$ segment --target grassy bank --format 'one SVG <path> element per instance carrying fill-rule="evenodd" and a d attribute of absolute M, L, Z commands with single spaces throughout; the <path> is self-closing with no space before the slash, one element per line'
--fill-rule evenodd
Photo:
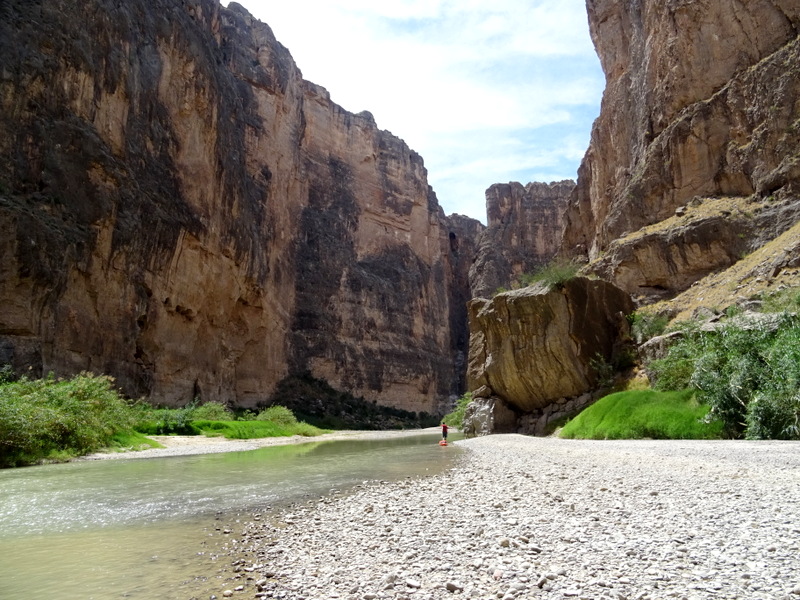
<path fill-rule="evenodd" d="M 566 424 L 558 435 L 563 438 L 592 439 L 716 439 L 721 438 L 722 424 L 719 420 L 707 420 L 709 407 L 698 402 L 693 391 L 671 392 L 662 392 L 651 390 L 637 390 L 616 393 L 606 396 L 582 412 L 577 417 Z"/>
<path fill-rule="evenodd" d="M 5 370 L 0 381 L 0 468 L 61 461 L 101 450 L 122 451 L 142 449 L 159 445 L 145 436 L 176 434 L 218 436 L 234 439 L 246 439 L 300 435 L 315 436 L 326 431 L 297 420 L 291 411 L 281 406 L 273 406 L 257 413 L 246 411 L 236 414 L 221 404 L 211 403 L 175 409 L 158 409 L 144 403 L 134 403 L 123 398 L 115 389 L 111 378 L 84 373 L 67 380 L 52 377 L 36 380 L 24 378 L 13 380 Z"/>

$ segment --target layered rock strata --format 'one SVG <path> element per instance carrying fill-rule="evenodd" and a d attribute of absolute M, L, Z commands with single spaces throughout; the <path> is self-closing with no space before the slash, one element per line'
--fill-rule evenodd
<path fill-rule="evenodd" d="M 423 160 L 401 140 L 378 128 L 370 113 L 351 114 L 334 103 L 323 88 L 304 80 L 288 51 L 274 37 L 270 29 L 234 2 L 224 9 L 216 0 L 91 0 L 78 11 L 67 1 L 10 1 L 0 5 L 0 263 L 0 359 L 36 375 L 52 371 L 62 376 L 85 369 L 112 374 L 126 394 L 174 406 L 199 398 L 248 407 L 266 400 L 277 382 L 289 373 L 305 371 L 369 400 L 406 409 L 436 412 L 444 399 L 459 391 L 454 364 L 466 348 L 464 324 L 454 338 L 453 322 L 465 295 L 466 270 L 452 245 L 451 230 L 427 181 Z"/>
<path fill-rule="evenodd" d="M 534 419 L 526 418 L 526 428 L 532 432 L 542 430 L 554 413 L 550 406 L 566 399 L 584 397 L 580 407 L 591 401 L 591 396 L 585 396 L 601 386 L 604 366 L 616 363 L 629 337 L 627 317 L 635 308 L 628 293 L 605 281 L 576 278 L 551 288 L 539 285 L 499 294 L 491 300 L 475 299 L 469 304 L 470 330 L 470 350 L 468 368 L 468 386 L 475 400 L 493 399 L 494 421 L 503 423 L 502 428 L 494 426 L 494 431 L 519 430 L 520 420 L 512 422 L 507 413 L 497 415 L 497 410 L 512 409 L 518 416 L 537 415 Z"/>
<path fill-rule="evenodd" d="M 607 81 L 601 112 L 593 128 L 591 143 L 579 171 L 578 184 L 565 216 L 564 251 L 605 259 L 600 271 L 633 294 L 662 289 L 674 295 L 708 272 L 728 267 L 744 249 L 749 251 L 789 228 L 798 218 L 800 124 L 800 4 L 786 0 L 756 0 L 731 7 L 708 0 L 681 2 L 590 0 L 587 4 L 592 35 Z M 680 231 L 635 241 L 635 248 L 620 250 L 618 239 L 670 218 L 690 202 L 709 198 L 769 200 L 772 214 L 748 224 L 725 221 L 685 224 Z"/>
<path fill-rule="evenodd" d="M 562 216 L 576 184 L 571 180 L 547 183 L 533 182 L 524 186 L 516 181 L 506 184 L 495 184 L 486 190 L 487 221 L 488 226 L 478 240 L 478 250 L 470 272 L 470 283 L 473 297 L 489 297 L 500 289 L 510 289 L 519 282 L 520 276 L 550 262 L 560 249 L 563 224 Z"/>

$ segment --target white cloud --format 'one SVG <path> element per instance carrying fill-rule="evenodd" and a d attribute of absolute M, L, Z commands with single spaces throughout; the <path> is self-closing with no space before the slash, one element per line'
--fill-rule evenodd
<path fill-rule="evenodd" d="M 518 179 L 523 183 L 547 176 L 559 179 L 576 177 L 577 167 L 588 143 L 592 119 L 598 114 L 604 79 L 589 37 L 584 0 L 395 0 L 388 2 L 362 0 L 239 0 L 248 10 L 271 27 L 279 41 L 289 48 L 304 77 L 328 89 L 333 100 L 352 112 L 371 111 L 379 126 L 403 139 L 424 158 L 431 182 L 445 211 L 466 214 L 485 221 L 484 190 L 492 183 Z"/>

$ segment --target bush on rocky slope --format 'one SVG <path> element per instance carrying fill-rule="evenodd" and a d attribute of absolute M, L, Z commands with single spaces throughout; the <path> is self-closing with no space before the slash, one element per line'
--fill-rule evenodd
<path fill-rule="evenodd" d="M 665 358 L 651 362 L 647 368 L 654 376 L 654 386 L 661 390 L 691 389 L 696 391 L 698 399 L 711 407 L 711 414 L 723 422 L 726 435 L 733 438 L 764 439 L 800 439 L 800 318 L 789 313 L 779 313 L 767 320 L 732 319 L 718 327 L 689 329 L 671 345 Z"/>

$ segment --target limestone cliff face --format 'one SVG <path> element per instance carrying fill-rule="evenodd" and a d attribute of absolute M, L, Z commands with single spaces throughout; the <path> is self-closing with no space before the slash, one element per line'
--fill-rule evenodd
<path fill-rule="evenodd" d="M 751 250 L 792 225 L 800 215 L 797 202 L 800 106 L 800 5 L 792 0 L 760 0 L 731 4 L 702 0 L 661 2 L 656 0 L 587 0 L 591 32 L 607 79 L 601 113 L 594 126 L 590 145 L 579 172 L 578 185 L 565 216 L 564 252 L 583 252 L 591 259 L 604 259 L 597 271 L 634 293 L 663 290 L 673 295 L 704 274 L 731 265 L 744 250 Z M 619 240 L 644 228 L 667 220 L 688 203 L 723 198 L 770 199 L 766 217 L 759 223 L 725 225 L 715 228 L 704 219 L 697 230 L 688 223 L 661 236 L 651 236 L 652 244 L 637 238 L 637 249 L 623 248 Z M 759 217 L 761 207 L 754 207 L 749 214 Z"/>
<path fill-rule="evenodd" d="M 84 369 L 113 374 L 126 393 L 166 404 L 182 404 L 197 397 L 249 406 L 266 399 L 279 379 L 305 369 L 339 387 L 386 405 L 435 412 L 443 398 L 459 389 L 453 372 L 459 346 L 451 334 L 452 311 L 466 292 L 453 285 L 460 268 L 452 247 L 451 229 L 427 183 L 423 160 L 400 140 L 378 129 L 370 113 L 352 114 L 333 103 L 325 90 L 303 79 L 292 58 L 267 27 L 234 2 L 224 9 L 214 0 L 90 0 L 78 12 L 70 1 L 10 1 L 0 5 L 0 270 L 0 360 L 41 373 L 69 374 Z"/>
<path fill-rule="evenodd" d="M 571 179 L 559 182 L 545 183 L 533 182 L 524 186 L 516 182 L 492 185 L 486 192 L 487 220 L 488 226 L 479 239 L 477 256 L 470 272 L 470 283 L 473 297 L 490 297 L 500 288 L 510 289 L 521 274 L 530 272 L 552 260 L 560 248 L 563 225 L 562 216 L 575 185 Z"/>

